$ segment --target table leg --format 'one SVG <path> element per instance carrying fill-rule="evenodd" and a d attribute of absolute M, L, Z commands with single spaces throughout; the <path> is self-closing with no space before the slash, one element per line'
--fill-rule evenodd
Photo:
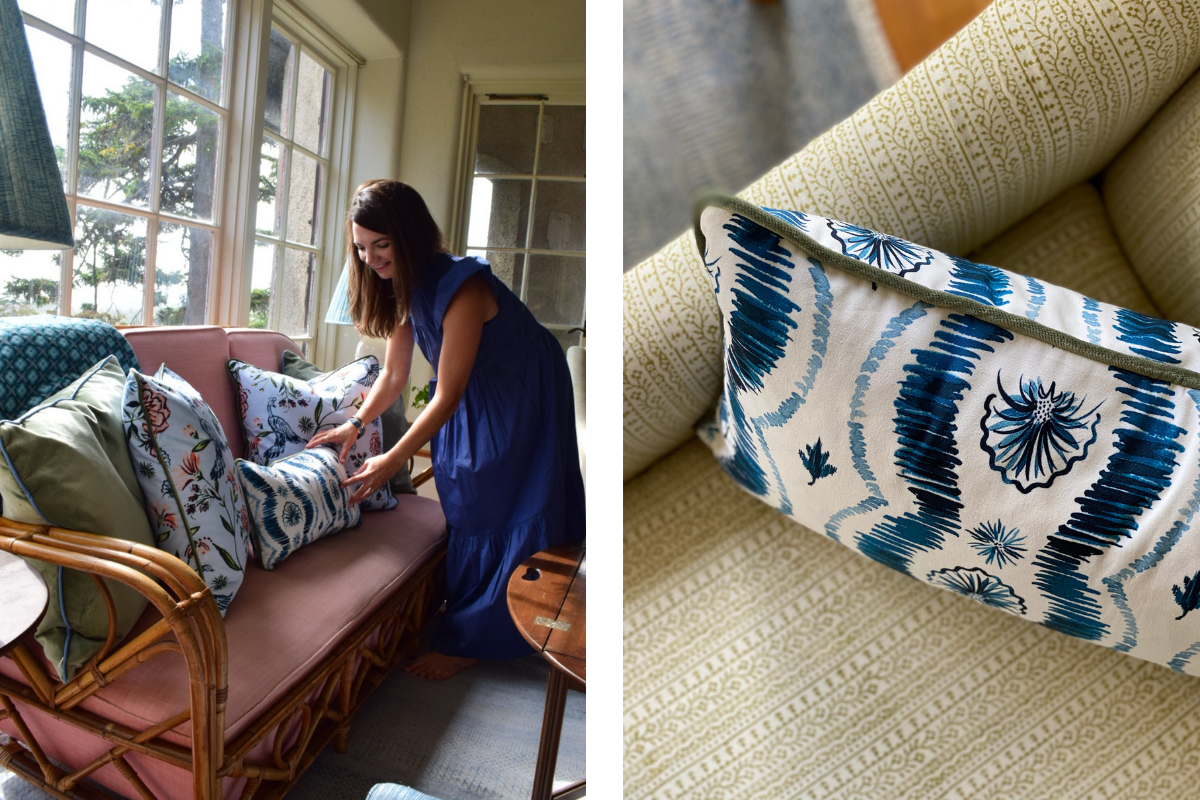
<path fill-rule="evenodd" d="M 548 681 L 542 728 L 532 793 L 532 800 L 551 800 L 554 774 L 556 765 L 569 679 L 565 675 L 551 665 Z"/>

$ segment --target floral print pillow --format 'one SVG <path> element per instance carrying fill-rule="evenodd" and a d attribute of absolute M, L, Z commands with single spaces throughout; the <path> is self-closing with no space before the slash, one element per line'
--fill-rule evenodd
<path fill-rule="evenodd" d="M 232 358 L 228 366 L 238 393 L 240 413 L 247 444 L 247 460 L 260 465 L 269 465 L 281 458 L 303 451 L 308 441 L 319 431 L 330 429 L 344 423 L 360 409 L 381 370 L 377 357 L 366 356 L 331 372 L 308 381 L 265 370 Z M 382 453 L 382 425 L 377 417 L 366 425 L 366 431 L 353 445 L 344 465 L 347 474 L 352 475 L 358 471 L 366 459 Z M 385 510 L 396 507 L 397 501 L 387 483 L 363 502 L 362 510 Z"/>
<path fill-rule="evenodd" d="M 361 522 L 361 506 L 349 502 L 351 491 L 340 484 L 347 474 L 333 449 L 318 447 L 276 460 L 266 467 L 241 459 L 236 461 L 238 473 L 250 511 L 254 536 L 254 549 L 262 569 L 271 570 L 302 546 Z"/>
<path fill-rule="evenodd" d="M 249 545 L 249 520 L 224 432 L 209 406 L 187 382 L 163 365 L 153 378 L 131 369 L 126 382 L 122 415 L 129 452 L 142 492 L 157 546 L 181 559 L 199 574 L 211 590 L 223 616 L 242 582 Z"/>

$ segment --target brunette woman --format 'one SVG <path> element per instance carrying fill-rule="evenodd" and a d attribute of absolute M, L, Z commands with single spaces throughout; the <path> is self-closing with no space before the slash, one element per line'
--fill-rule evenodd
<path fill-rule="evenodd" d="M 345 483 L 357 487 L 351 499 L 356 503 L 369 496 L 429 440 L 436 488 L 448 524 L 447 609 L 430 651 L 405 669 L 426 678 L 444 679 L 481 659 L 515 658 L 532 652 L 507 613 L 506 588 L 509 577 L 522 561 L 539 550 L 584 539 L 584 493 L 577 447 L 572 388 L 565 356 L 557 340 L 480 258 L 453 256 L 444 250 L 440 232 L 420 195 L 405 183 L 374 179 L 357 188 L 346 223 L 350 252 L 349 306 L 359 332 L 388 340 L 382 372 L 355 418 L 313 438 L 308 446 L 336 444 L 344 457 L 363 426 L 393 403 L 408 381 L 414 342 L 436 371 L 429 404 L 393 449 L 368 461 Z"/>

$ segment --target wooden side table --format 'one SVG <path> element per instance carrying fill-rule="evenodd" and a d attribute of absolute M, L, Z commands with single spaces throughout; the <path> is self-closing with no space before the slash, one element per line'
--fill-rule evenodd
<path fill-rule="evenodd" d="M 554 792 L 552 787 L 568 687 L 573 680 L 586 688 L 586 574 L 585 545 L 581 544 L 540 551 L 522 563 L 510 578 L 507 590 L 507 600 L 510 614 L 522 635 L 551 665 L 532 796 L 533 800 L 547 800 L 573 794 L 586 785 L 583 779 Z"/>
<path fill-rule="evenodd" d="M 48 589 L 42 577 L 26 560 L 0 549 L 0 609 L 4 609 L 0 616 L 0 654 L 7 652 L 23 636 L 38 625 L 48 607 Z"/>

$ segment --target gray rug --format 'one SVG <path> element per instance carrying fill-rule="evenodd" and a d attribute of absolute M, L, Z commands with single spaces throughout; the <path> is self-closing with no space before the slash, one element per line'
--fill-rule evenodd
<path fill-rule="evenodd" d="M 897 66 L 880 28 L 872 0 L 783 0 L 773 5 L 744 0 L 624 0 L 624 269 L 629 269 L 691 226 L 691 201 L 701 190 L 739 191 L 851 113 L 898 77 Z"/>
<path fill-rule="evenodd" d="M 328 747 L 288 795 L 288 800 L 363 799 L 375 783 L 403 783 L 442 800 L 523 800 L 530 797 L 549 668 L 539 656 L 510 661 L 485 662 L 445 682 L 426 681 L 396 670 L 377 690 L 352 723 L 348 753 L 339 755 Z M 557 785 L 585 777 L 585 695 L 569 691 L 555 780 Z M 0 800 L 54 800 L 17 777 L 0 767 Z"/>

